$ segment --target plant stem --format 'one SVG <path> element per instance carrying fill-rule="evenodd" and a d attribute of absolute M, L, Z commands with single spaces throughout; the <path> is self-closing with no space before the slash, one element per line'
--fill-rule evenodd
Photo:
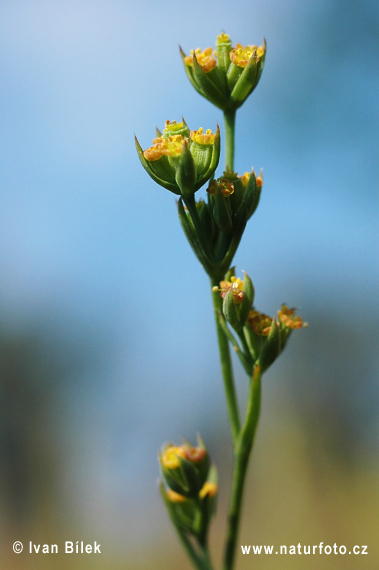
<path fill-rule="evenodd" d="M 234 382 L 232 366 L 229 346 L 229 342 L 222 329 L 219 318 L 219 315 L 222 309 L 222 300 L 219 291 L 212 292 L 212 295 L 218 341 L 225 393 L 226 399 L 233 444 L 235 450 L 240 430 L 240 420 Z M 223 277 L 222 275 L 221 279 L 217 278 L 211 278 L 211 283 L 212 287 L 219 287 L 219 282 Z"/>
<path fill-rule="evenodd" d="M 229 110 L 224 112 L 224 117 L 225 139 L 225 167 L 232 171 L 234 167 L 235 128 L 235 124 L 236 110 Z"/>
<path fill-rule="evenodd" d="M 224 560 L 223 570 L 231 570 L 233 569 L 238 532 L 240 519 L 244 485 L 246 476 L 249 458 L 253 444 L 260 413 L 261 393 L 261 375 L 259 366 L 256 364 L 250 386 L 245 421 L 240 433 L 235 450 L 235 462 L 233 475 L 231 500 L 228 521 L 228 526 Z"/>

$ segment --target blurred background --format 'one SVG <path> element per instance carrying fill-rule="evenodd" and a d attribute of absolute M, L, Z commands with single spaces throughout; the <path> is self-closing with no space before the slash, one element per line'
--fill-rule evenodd
<path fill-rule="evenodd" d="M 171 528 L 157 490 L 157 450 L 166 441 L 194 440 L 200 431 L 220 469 L 220 499 L 210 545 L 217 564 L 221 556 L 231 472 L 231 449 L 207 278 L 181 232 L 173 195 L 153 183 L 140 166 L 134 147 L 134 132 L 145 149 L 166 119 L 179 120 L 183 114 L 190 128 L 215 128 L 222 114 L 192 89 L 184 73 L 178 50 L 212 46 L 221 30 L 230 34 L 233 43 L 260 44 L 264 35 L 268 45 L 265 69 L 257 90 L 237 114 L 236 171 L 264 168 L 264 188 L 260 206 L 247 228 L 234 262 L 254 279 L 257 309 L 273 315 L 283 301 L 298 308 L 310 328 L 294 333 L 286 351 L 264 378 L 262 419 L 249 473 L 240 544 L 320 544 L 368 545 L 368 556 L 307 556 L 306 568 L 373 568 L 379 565 L 377 532 L 379 511 L 377 299 L 378 283 L 378 4 L 373 0 L 245 1 L 173 2 L 4 0 L 0 4 L 1 131 L 0 178 L 0 564 L 2 568 L 106 568 L 138 570 L 178 570 L 190 567 Z M 30 555 L 25 551 L 29 542 L 63 545 L 65 540 L 101 543 L 101 555 Z M 239 556 L 237 569 L 304 569 L 304 556 Z M 236 376 L 241 407 L 246 396 L 246 379 L 236 361 Z M 14 541 L 24 541 L 24 552 L 16 556 L 11 549 Z"/>

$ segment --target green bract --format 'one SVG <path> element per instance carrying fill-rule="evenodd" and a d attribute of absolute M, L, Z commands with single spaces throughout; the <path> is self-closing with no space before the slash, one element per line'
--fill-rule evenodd
<path fill-rule="evenodd" d="M 153 141 L 153 146 L 143 151 L 136 137 L 137 153 L 144 168 L 155 182 L 174 193 L 186 197 L 191 196 L 212 177 L 218 165 L 220 153 L 220 135 L 218 126 L 214 135 L 209 129 L 205 134 L 202 128 L 196 131 L 190 131 L 184 121 L 180 123 L 171 123 L 167 121 L 162 135 L 157 131 L 158 136 Z"/>
<path fill-rule="evenodd" d="M 187 75 L 195 89 L 203 96 L 223 111 L 234 111 L 240 107 L 257 85 L 262 74 L 266 52 L 266 43 L 264 39 L 263 45 L 258 47 L 253 45 L 244 47 L 238 44 L 233 48 L 232 43 L 227 34 L 222 34 L 217 37 L 215 54 L 210 47 L 203 52 L 199 49 L 192 50 L 191 55 L 187 56 L 180 47 L 180 51 Z"/>

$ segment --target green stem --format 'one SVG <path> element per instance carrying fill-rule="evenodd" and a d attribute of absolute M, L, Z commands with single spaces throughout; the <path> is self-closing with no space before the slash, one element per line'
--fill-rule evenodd
<path fill-rule="evenodd" d="M 233 373 L 229 346 L 229 342 L 222 329 L 219 318 L 219 314 L 222 309 L 222 300 L 219 291 L 212 291 L 213 302 L 220 357 L 223 377 L 225 394 L 226 398 L 231 432 L 232 436 L 233 446 L 235 449 L 240 430 L 240 420 L 238 407 L 234 383 Z M 219 287 L 219 282 L 223 277 L 222 275 L 221 279 L 217 278 L 211 278 L 211 283 L 212 287 Z"/>
<path fill-rule="evenodd" d="M 224 112 L 224 117 L 225 139 L 225 167 L 232 171 L 234 167 L 234 158 L 235 136 L 235 124 L 236 110 L 229 110 Z"/>
<path fill-rule="evenodd" d="M 229 512 L 226 545 L 224 559 L 223 570 L 231 570 L 233 569 L 238 532 L 241 514 L 241 510 L 244 486 L 250 453 L 252 448 L 260 414 L 261 394 L 261 375 L 259 366 L 256 366 L 251 380 L 247 407 L 245 421 L 240 433 L 235 450 L 235 461 L 232 486 L 232 493 Z"/>
<path fill-rule="evenodd" d="M 211 560 L 208 548 L 208 546 L 206 545 L 203 551 L 201 559 L 201 570 L 213 570 L 213 566 Z"/>

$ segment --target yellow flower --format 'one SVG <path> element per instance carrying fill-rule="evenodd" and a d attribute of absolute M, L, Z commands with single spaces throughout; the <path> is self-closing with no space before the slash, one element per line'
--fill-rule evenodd
<path fill-rule="evenodd" d="M 185 57 L 184 61 L 187 66 L 193 67 L 193 60 L 195 56 L 196 59 L 203 71 L 206 73 L 210 72 L 215 67 L 217 63 L 215 58 L 213 54 L 213 50 L 210 46 L 202 52 L 200 48 L 191 51 L 190 55 Z"/>
<path fill-rule="evenodd" d="M 233 63 L 237 66 L 243 68 L 247 65 L 252 55 L 255 53 L 258 59 L 264 55 L 265 51 L 264 46 L 249 45 L 244 47 L 241 44 L 237 43 L 235 48 L 232 49 L 230 53 L 230 58 Z"/>
<path fill-rule="evenodd" d="M 244 300 L 243 282 L 240 278 L 236 278 L 235 276 L 232 276 L 230 281 L 220 281 L 220 289 L 221 291 L 220 296 L 224 299 L 229 290 L 232 290 L 234 303 L 237 304 L 241 303 Z"/>

